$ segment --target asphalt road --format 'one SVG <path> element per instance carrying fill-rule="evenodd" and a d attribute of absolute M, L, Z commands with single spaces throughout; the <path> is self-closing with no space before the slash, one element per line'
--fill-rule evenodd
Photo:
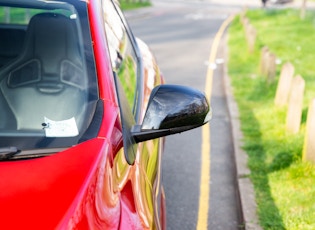
<path fill-rule="evenodd" d="M 202 133 L 200 128 L 181 134 L 167 137 L 165 153 L 163 157 L 163 182 L 165 190 L 167 206 L 167 229 L 195 230 L 199 221 L 198 215 L 202 212 L 207 214 L 207 229 L 221 229 L 226 230 L 240 229 L 241 219 L 237 196 L 235 169 L 230 121 L 227 108 L 223 82 L 224 66 L 225 59 L 224 54 L 224 42 L 220 43 L 219 51 L 215 63 L 208 62 L 213 40 L 222 23 L 231 14 L 240 10 L 240 6 L 232 5 L 228 6 L 217 4 L 211 1 L 169 1 L 155 0 L 152 7 L 125 13 L 135 35 L 147 43 L 153 51 L 168 84 L 178 84 L 191 86 L 204 92 L 208 68 L 214 68 L 212 91 L 210 100 L 213 111 L 213 118 L 210 127 L 210 167 L 209 173 L 210 177 L 209 185 L 210 189 L 208 204 L 208 208 L 199 209 L 199 199 L 201 190 L 200 179 L 203 172 L 201 171 Z"/>

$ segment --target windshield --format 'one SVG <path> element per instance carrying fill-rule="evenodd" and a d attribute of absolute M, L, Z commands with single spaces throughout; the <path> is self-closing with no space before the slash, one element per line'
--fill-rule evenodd
<path fill-rule="evenodd" d="M 67 147 L 78 143 L 89 126 L 94 113 L 98 95 L 95 70 L 91 44 L 90 33 L 87 19 L 86 4 L 81 1 L 68 1 L 74 4 L 58 1 L 28 0 L 0 0 L 0 147 L 13 146 L 21 150 L 26 149 L 61 147 Z"/>

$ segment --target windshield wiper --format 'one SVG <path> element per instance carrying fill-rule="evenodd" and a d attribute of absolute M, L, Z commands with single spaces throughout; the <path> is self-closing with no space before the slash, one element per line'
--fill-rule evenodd
<path fill-rule="evenodd" d="M 20 150 L 15 147 L 3 147 L 1 148 L 0 149 L 0 160 L 6 160 L 11 158 L 16 154 L 20 153 L 22 151 Z"/>
<path fill-rule="evenodd" d="M 68 149 L 63 147 L 53 148 L 34 149 L 26 150 L 21 150 L 15 147 L 0 147 L 0 161 L 5 161 L 18 160 L 29 159 L 38 158 L 51 155 L 65 150 Z"/>

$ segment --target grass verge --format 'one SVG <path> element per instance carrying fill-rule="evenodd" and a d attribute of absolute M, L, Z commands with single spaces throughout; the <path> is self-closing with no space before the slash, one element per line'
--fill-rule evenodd
<path fill-rule="evenodd" d="M 248 165 L 251 170 L 250 177 L 254 185 L 258 207 L 257 210 L 261 226 L 265 229 L 315 229 L 315 165 L 301 161 L 303 148 L 307 109 L 311 98 L 315 97 L 315 67 L 314 63 L 315 45 L 315 18 L 314 13 L 308 12 L 306 19 L 301 21 L 299 17 L 299 11 L 293 10 L 260 10 L 249 10 L 246 15 L 257 31 L 257 38 L 255 50 L 252 54 L 246 53 L 247 47 L 244 30 L 238 16 L 229 28 L 229 59 L 228 68 L 233 88 L 233 92 L 239 107 L 240 113 L 241 126 L 244 136 L 244 148 L 249 157 Z M 296 135 L 288 134 L 285 127 L 286 108 L 278 108 L 274 106 L 274 98 L 277 85 L 277 81 L 268 84 L 266 80 L 259 72 L 260 54 L 262 46 L 268 46 L 271 51 L 277 55 L 280 64 L 277 68 L 277 77 L 284 62 L 289 61 L 295 66 L 295 73 L 300 75 L 306 80 L 303 115 L 300 132 Z"/>
<path fill-rule="evenodd" d="M 120 3 L 121 9 L 124 10 L 128 10 L 140 8 L 145 7 L 151 6 L 151 2 L 150 1 L 142 2 L 134 2 L 123 0 L 121 0 Z"/>

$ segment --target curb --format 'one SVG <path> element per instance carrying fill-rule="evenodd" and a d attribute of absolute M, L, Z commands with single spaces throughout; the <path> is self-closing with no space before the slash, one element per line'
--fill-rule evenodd
<path fill-rule="evenodd" d="M 257 205 L 255 199 L 255 194 L 253 185 L 249 177 L 250 171 L 247 165 L 247 161 L 248 157 L 246 153 L 242 149 L 242 142 L 243 136 L 240 124 L 238 107 L 233 95 L 232 90 L 230 79 L 228 75 L 227 62 L 228 57 L 227 42 L 227 35 L 225 34 L 223 38 L 224 45 L 223 51 L 225 59 L 223 74 L 224 87 L 226 96 L 228 110 L 230 118 L 231 124 L 234 153 L 236 169 L 236 178 L 237 182 L 239 199 L 244 227 L 245 230 L 262 230 L 262 228 L 259 224 L 259 221 L 256 213 Z"/>

